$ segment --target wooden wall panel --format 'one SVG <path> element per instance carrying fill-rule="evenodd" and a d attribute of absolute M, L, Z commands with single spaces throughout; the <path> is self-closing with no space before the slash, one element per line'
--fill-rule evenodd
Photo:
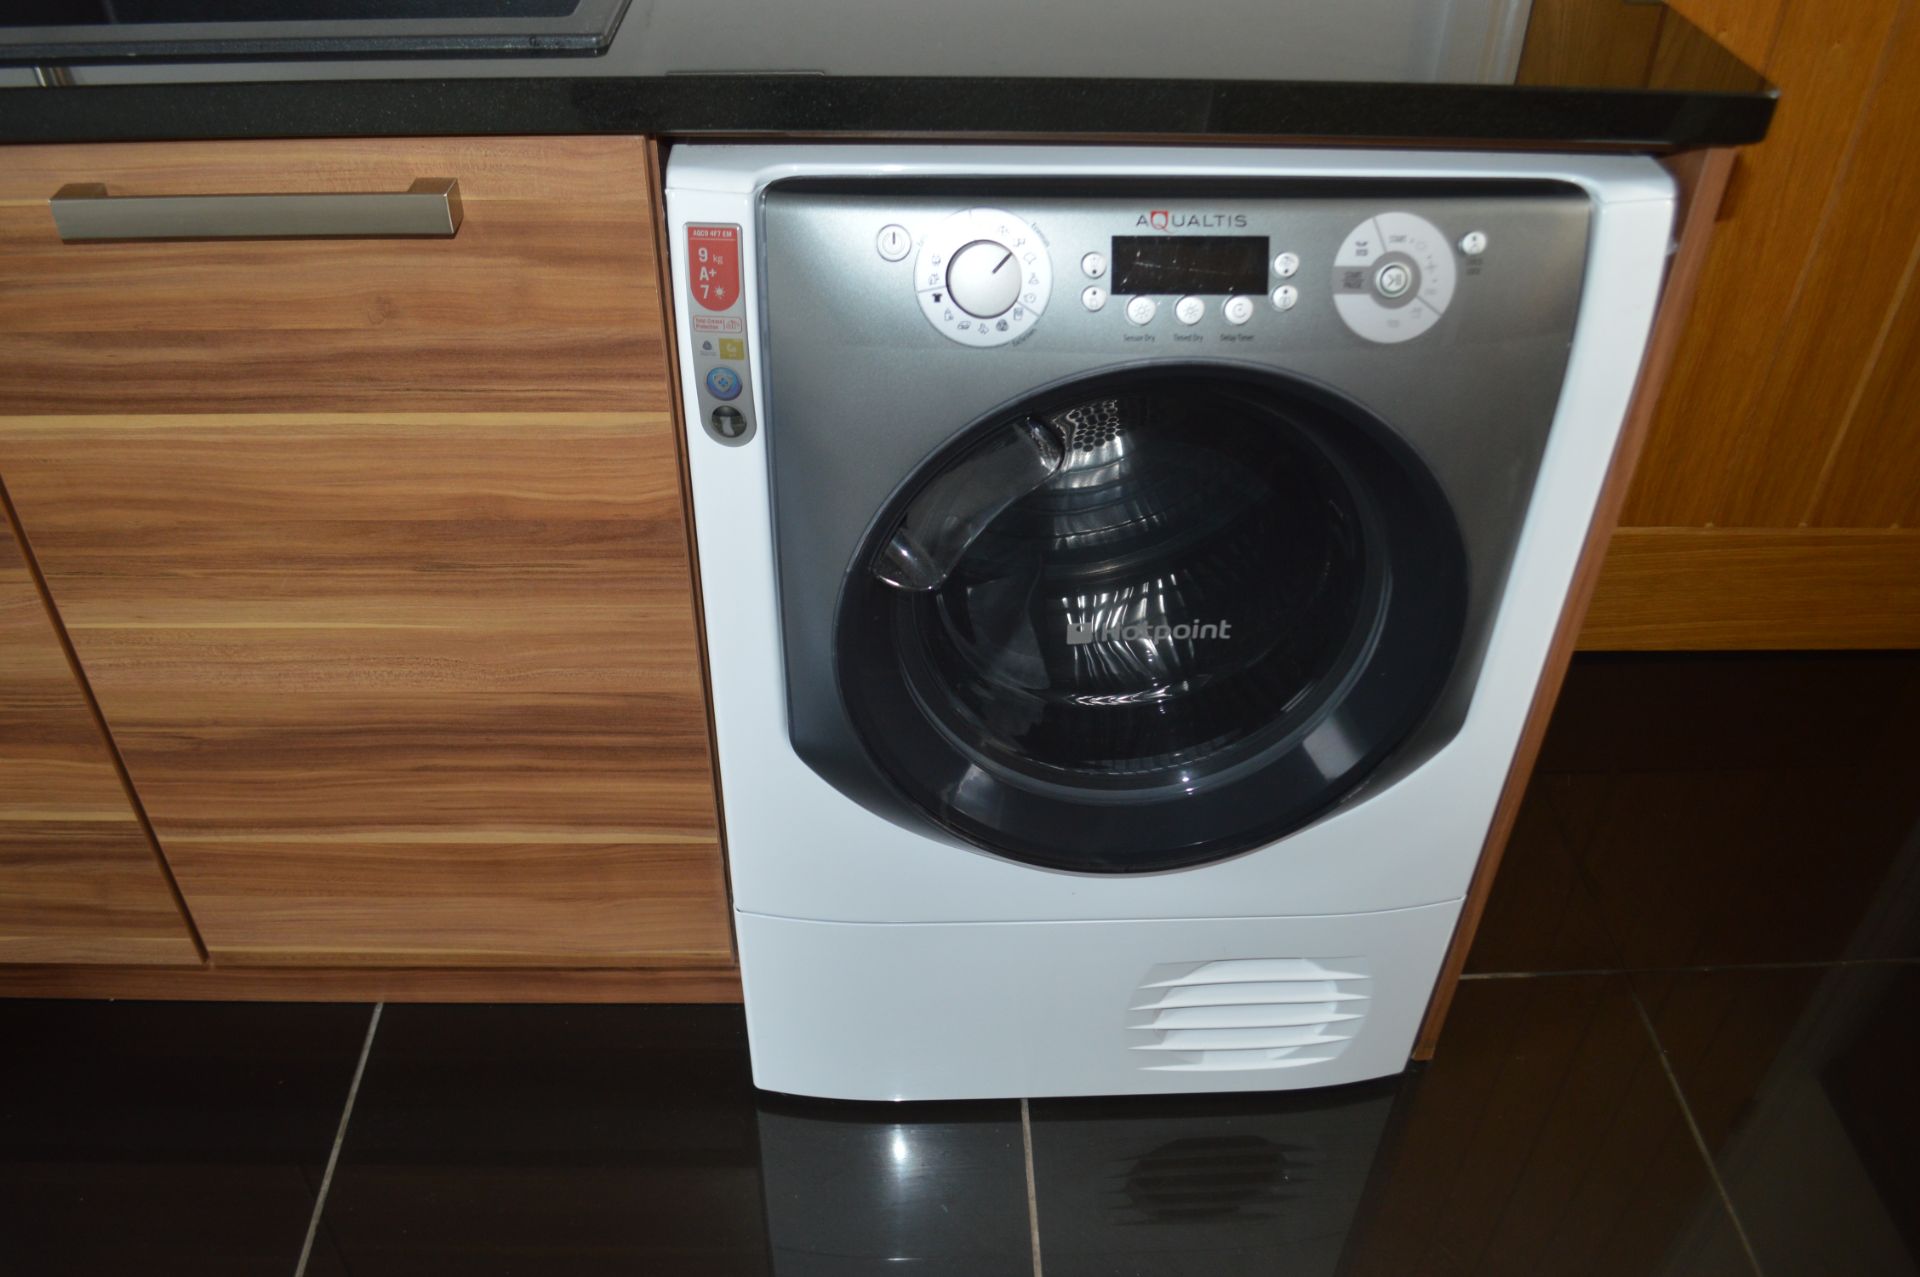
<path fill-rule="evenodd" d="M 1712 35 L 1717 42 L 1753 67 L 1761 67 L 1767 64 L 1787 0 L 1669 0 L 1670 5 L 1694 25 Z"/>
<path fill-rule="evenodd" d="M 1582 633 L 1581 646 L 1589 650 L 1902 648 L 1920 645 L 1920 530 L 1786 529 L 1622 529 L 1617 531 Z"/>
<path fill-rule="evenodd" d="M 25 354 L 0 376 L 0 465 L 73 643 L 216 965 L 731 968 L 732 955 L 675 433 L 672 425 L 644 143 L 637 137 L 23 148 L 0 181 L 0 329 L 25 333 Z M 63 181 L 104 180 L 114 192 L 402 188 L 416 176 L 460 180 L 466 220 L 454 240 L 58 245 L 44 196 Z"/>
<path fill-rule="evenodd" d="M 1775 462 L 1775 446 L 1822 437 L 1814 422 L 1777 417 L 1762 396 L 1767 371 L 1799 315 L 1808 287 L 1822 284 L 1809 268 L 1830 208 L 1901 0 L 1852 0 L 1836 6 L 1796 3 L 1787 10 L 1778 48 L 1778 64 L 1767 69 L 1787 86 L 1768 139 L 1745 153 L 1706 270 L 1688 333 L 1667 388 L 1622 521 L 1633 526 L 1791 525 L 1801 508 L 1766 508 L 1756 503 Z"/>
<path fill-rule="evenodd" d="M 1723 49 L 1732 47 L 1723 41 L 1720 48 L 1698 38 L 1685 20 L 1667 9 L 1649 67 L 1648 84 L 1655 87 L 1716 88 L 1731 92 L 1748 93 L 1753 87 L 1751 67 L 1764 60 L 1764 48 L 1746 64 L 1727 56 Z M 1757 4 L 1754 11 L 1767 23 L 1764 38 L 1755 30 L 1750 42 L 1770 42 L 1773 20 L 1778 17 L 1777 0 L 1774 5 Z M 1750 19 L 1740 25 L 1749 30 L 1757 24 Z"/>
<path fill-rule="evenodd" d="M 1920 241 L 1917 237 L 1902 270 L 1899 302 L 1889 316 L 1880 353 L 1849 412 L 1846 430 L 1826 460 L 1808 522 L 1821 527 L 1904 528 L 1920 530 L 1920 290 L 1915 287 L 1916 266 L 1920 266 Z"/>
<path fill-rule="evenodd" d="M 1738 0 L 1738 8 L 1718 1 L 1687 6 L 1703 10 L 1688 20 L 1665 5 L 1634 0 L 1531 0 L 1526 36 L 1515 78 L 1519 84 L 1582 84 L 1591 86 L 1717 88 L 1743 93 L 1753 90 L 1752 67 L 1764 61 L 1783 0 Z M 1720 46 L 1701 38 L 1695 28 L 1704 25 L 1721 33 Z M 1757 51 L 1729 58 L 1725 49 Z"/>
<path fill-rule="evenodd" d="M 1520 84 L 1639 84 L 1647 81 L 1664 14 L 1659 5 L 1596 4 L 1589 0 L 1532 0 L 1526 37 L 1515 79 Z"/>
<path fill-rule="evenodd" d="M 129 800 L 96 720 L 75 678 L 14 533 L 0 516 L 0 962 L 85 963 L 198 963 L 199 956 L 152 847 Z"/>
<path fill-rule="evenodd" d="M 1763 68 L 1784 93 L 1769 139 L 1744 152 L 1726 203 L 1692 323 L 1669 381 L 1581 645 L 1605 648 L 1920 646 L 1920 618 L 1914 614 L 1911 545 L 1902 532 L 1920 520 L 1920 304 L 1913 294 L 1920 229 L 1920 0 L 1774 0 L 1758 6 L 1715 0 L 1676 0 L 1675 6 Z M 1884 538 L 1823 534 L 1838 529 L 1879 529 Z"/>
<path fill-rule="evenodd" d="M 1920 235 L 1920 27 L 1920 19 L 1908 5 L 1883 48 L 1874 89 L 1850 144 L 1846 167 L 1804 268 L 1804 279 L 1777 344 L 1758 369 L 1755 417 L 1741 432 L 1743 472 L 1751 473 L 1738 500 L 1720 499 L 1717 523 L 1740 526 L 1792 526 L 1809 521 L 1817 480 L 1831 451 L 1847 434 L 1876 363 L 1882 362 L 1888 317 L 1896 316 L 1908 265 Z"/>

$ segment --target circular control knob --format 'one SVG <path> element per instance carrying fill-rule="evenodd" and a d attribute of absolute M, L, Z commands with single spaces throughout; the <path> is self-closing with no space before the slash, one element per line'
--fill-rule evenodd
<path fill-rule="evenodd" d="M 1023 276 L 1013 249 L 993 240 L 982 239 L 971 242 L 958 250 L 948 264 L 946 274 L 947 288 L 956 306 L 977 318 L 996 318 L 1011 309 L 1019 297 Z"/>
<path fill-rule="evenodd" d="M 1413 274 L 1406 265 L 1395 261 L 1381 267 L 1376 276 L 1376 286 L 1381 294 L 1389 298 L 1397 298 L 1406 292 L 1413 284 Z"/>
<path fill-rule="evenodd" d="M 1456 288 L 1456 264 L 1448 238 L 1429 220 L 1407 211 L 1383 211 L 1362 222 L 1349 233 L 1335 259 L 1333 273 L 1333 301 L 1342 320 L 1355 335 L 1369 342 L 1392 344 L 1415 339 L 1438 323 L 1451 303 Z"/>
<path fill-rule="evenodd" d="M 970 208 L 954 213 L 930 230 L 922 241 L 914 269 L 914 287 L 922 314 L 945 338 L 975 348 L 1001 346 L 1019 339 L 1031 331 L 1050 301 L 1052 269 L 1047 243 L 1035 226 L 1001 208 Z"/>

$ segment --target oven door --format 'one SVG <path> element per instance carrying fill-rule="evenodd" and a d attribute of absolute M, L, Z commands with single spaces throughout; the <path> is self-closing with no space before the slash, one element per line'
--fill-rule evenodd
<path fill-rule="evenodd" d="M 1223 858 L 1283 837 L 1353 793 L 1432 708 L 1459 652 L 1467 595 L 1466 559 L 1457 523 L 1427 467 L 1386 424 L 1350 400 L 1295 379 L 1216 366 L 1166 364 L 1093 376 L 1045 393 L 968 430 L 906 482 L 874 525 L 844 582 L 833 652 L 841 698 L 861 745 L 898 796 L 940 827 L 981 848 L 1031 864 L 1084 872 L 1159 871 Z"/>

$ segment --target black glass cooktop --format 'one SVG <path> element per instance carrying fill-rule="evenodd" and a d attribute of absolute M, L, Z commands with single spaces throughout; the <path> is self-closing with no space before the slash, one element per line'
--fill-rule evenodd
<path fill-rule="evenodd" d="M 578 7 L 578 0 L 275 0 L 270 5 L 256 0 L 27 0 L 8 14 L 0 16 L 0 26 L 127 25 L 192 22 L 256 22 L 276 20 L 360 20 L 375 19 L 556 17 L 572 14 Z"/>
<path fill-rule="evenodd" d="M 628 0 L 15 0 L 0 11 L 0 61 L 44 64 L 144 58 L 159 59 L 461 56 L 529 56 L 602 53 L 610 42 Z"/>
<path fill-rule="evenodd" d="M 1761 78 L 1674 10 L 1645 0 L 1199 0 L 1182 5 L 1156 0 L 977 0 L 958 6 L 922 0 L 808 0 L 805 4 L 744 0 L 594 0 L 21 0 L 0 8 L 0 61 L 72 64 L 158 59 L 351 58 L 373 54 L 492 55 L 457 73 L 643 76 L 712 74 L 1053 79 L 1492 85 L 1743 93 L 1765 89 Z M 527 64 L 512 54 L 604 52 L 587 63 Z M 409 73 L 403 61 L 376 68 L 375 76 L 447 74 L 447 62 L 433 58 Z M 262 78 L 230 65 L 203 78 Z"/>

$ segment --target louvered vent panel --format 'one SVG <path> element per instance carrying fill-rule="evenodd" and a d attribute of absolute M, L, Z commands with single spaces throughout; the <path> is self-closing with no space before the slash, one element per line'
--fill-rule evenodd
<path fill-rule="evenodd" d="M 1130 1031 L 1142 1037 L 1130 1048 L 1142 1054 L 1142 1068 L 1161 1071 L 1280 1069 L 1324 1062 L 1337 1056 L 1358 1031 L 1368 1006 L 1369 978 L 1366 963 L 1359 958 L 1289 959 L 1234 959 L 1153 967 L 1134 998 Z"/>

